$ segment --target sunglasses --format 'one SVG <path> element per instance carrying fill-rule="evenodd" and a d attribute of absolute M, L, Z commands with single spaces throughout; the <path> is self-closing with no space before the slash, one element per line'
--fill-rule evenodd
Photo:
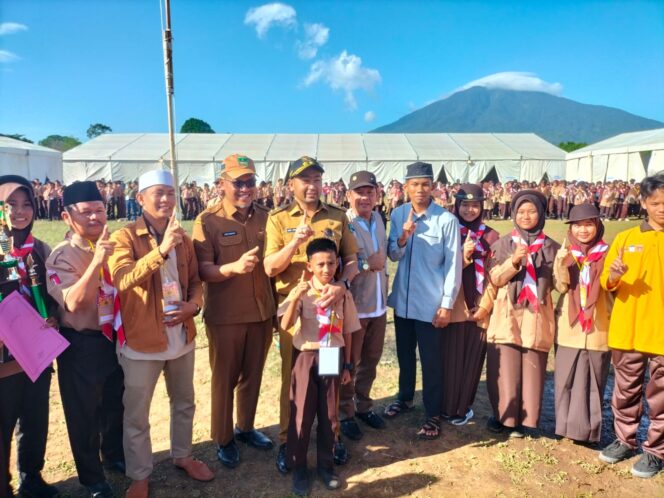
<path fill-rule="evenodd" d="M 226 178 L 226 181 L 230 182 L 233 186 L 234 188 L 239 190 L 240 189 L 244 187 L 247 188 L 252 188 L 256 187 L 256 179 L 254 178 L 246 180 L 233 180 Z"/>

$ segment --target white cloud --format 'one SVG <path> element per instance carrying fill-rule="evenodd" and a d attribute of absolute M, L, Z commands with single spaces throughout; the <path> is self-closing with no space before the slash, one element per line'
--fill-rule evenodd
<path fill-rule="evenodd" d="M 486 76 L 468 83 L 459 88 L 455 92 L 478 86 L 490 88 L 525 91 L 534 91 L 547 93 L 555 95 L 561 95 L 563 88 L 561 83 L 549 83 L 539 78 L 535 73 L 525 72 L 501 72 Z"/>
<path fill-rule="evenodd" d="M 4 50 L 0 50 L 0 63 L 7 63 L 15 61 L 20 59 L 20 57 L 13 53 L 9 51 Z"/>
<path fill-rule="evenodd" d="M 12 22 L 5 22 L 0 24 L 0 36 L 17 33 L 18 32 L 25 31 L 29 28 L 26 25 L 18 23 Z"/>
<path fill-rule="evenodd" d="M 247 25 L 254 25 L 259 38 L 263 38 L 271 27 L 275 25 L 281 26 L 287 28 L 294 28 L 297 24 L 295 8 L 282 3 L 276 2 L 249 9 L 246 14 L 244 22 Z"/>
<path fill-rule="evenodd" d="M 316 57 L 319 48 L 327 43 L 329 36 L 329 28 L 321 23 L 304 23 L 305 39 L 302 41 L 297 40 L 296 45 L 298 52 L 298 56 L 302 59 L 311 59 Z"/>
<path fill-rule="evenodd" d="M 372 111 L 367 111 L 364 115 L 364 121 L 368 123 L 369 123 L 374 121 L 376 117 L 375 113 Z"/>
<path fill-rule="evenodd" d="M 344 51 L 333 59 L 315 61 L 311 66 L 310 70 L 304 81 L 304 86 L 310 86 L 320 81 L 328 84 L 332 90 L 341 90 L 345 92 L 345 101 L 349 109 L 354 110 L 358 107 L 353 93 L 359 89 L 370 91 L 382 80 L 379 71 L 371 68 L 363 67 L 361 57 Z"/>

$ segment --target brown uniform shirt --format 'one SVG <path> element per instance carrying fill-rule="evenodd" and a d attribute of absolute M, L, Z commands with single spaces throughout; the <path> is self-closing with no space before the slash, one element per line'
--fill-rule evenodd
<path fill-rule="evenodd" d="M 248 218 L 242 221 L 235 207 L 225 200 L 215 206 L 207 209 L 197 217 L 193 230 L 193 241 L 199 264 L 206 262 L 222 265 L 236 261 L 246 252 L 255 247 L 259 247 L 258 256 L 262 258 L 265 239 L 265 229 L 268 217 L 268 209 L 254 202 Z M 251 273 L 235 276 L 222 282 L 204 283 L 205 304 L 203 317 L 207 323 L 213 325 L 262 322 L 274 316 L 276 311 L 270 279 L 265 273 L 261 260 Z"/>
<path fill-rule="evenodd" d="M 66 309 L 65 301 L 71 288 L 81 277 L 93 260 L 94 250 L 86 239 L 77 234 L 73 234 L 70 240 L 63 241 L 52 251 L 46 262 L 46 267 L 49 277 L 47 281 L 48 292 L 59 305 L 59 321 L 61 326 L 79 331 L 86 330 L 100 330 L 97 307 L 93 305 L 74 313 Z"/>
<path fill-rule="evenodd" d="M 300 351 L 314 351 L 320 349 L 320 342 L 319 323 L 316 316 L 317 308 L 315 301 L 321 296 L 311 287 L 297 304 L 296 312 L 297 320 L 294 327 L 289 330 L 293 332 L 293 346 Z M 329 347 L 341 347 L 345 345 L 343 335 L 359 331 L 361 327 L 351 292 L 346 290 L 344 298 L 335 304 L 332 309 L 333 319 L 332 325 L 337 327 L 341 332 L 331 334 Z M 279 315 L 284 314 L 289 304 L 294 298 L 295 289 L 294 288 L 279 308 Z"/>
<path fill-rule="evenodd" d="M 319 208 L 308 222 L 314 232 L 313 238 L 325 237 L 335 241 L 341 259 L 357 254 L 357 247 L 355 238 L 349 228 L 349 222 L 344 209 L 320 202 Z M 266 231 L 265 256 L 266 257 L 279 251 L 293 239 L 296 229 L 302 221 L 303 213 L 296 201 L 281 208 L 272 211 L 267 221 Z M 281 301 L 296 285 L 306 267 L 306 244 L 302 244 L 295 253 L 288 267 L 281 273 L 276 276 L 276 289 Z"/>

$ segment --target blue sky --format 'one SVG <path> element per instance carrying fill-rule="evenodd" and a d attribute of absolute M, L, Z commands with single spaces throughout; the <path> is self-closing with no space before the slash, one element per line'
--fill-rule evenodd
<path fill-rule="evenodd" d="M 639 115 L 664 121 L 664 1 L 589 2 L 579 1 L 486 2 L 383 1 L 305 1 L 277 3 L 200 0 L 171 0 L 174 41 L 175 92 L 177 128 L 189 117 L 203 118 L 218 132 L 257 133 L 316 133 L 363 132 L 393 121 L 478 79 L 483 85 L 542 90 L 585 103 L 617 107 Z M 36 142 L 49 134 L 73 135 L 83 140 L 89 123 L 100 122 L 111 126 L 115 132 L 163 132 L 167 130 L 159 0 L 1 0 L 0 5 L 0 133 L 22 133 Z"/>

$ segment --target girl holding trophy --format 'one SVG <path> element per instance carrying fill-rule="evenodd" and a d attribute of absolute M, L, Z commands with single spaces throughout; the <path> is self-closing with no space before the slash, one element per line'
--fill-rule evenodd
<path fill-rule="evenodd" d="M 34 384 L 0 342 L 0 445 L 1 483 L 7 483 L 0 491 L 1 496 L 14 496 L 9 483 L 9 458 L 12 436 L 18 423 L 17 435 L 19 482 L 19 491 L 22 496 L 51 497 L 58 495 L 58 489 L 44 482 L 41 476 L 43 467 L 48 428 L 49 396 L 52 368 L 45 369 Z M 0 231 L 3 261 L 16 261 L 15 265 L 7 271 L 0 272 L 0 291 L 4 294 L 16 289 L 17 282 L 20 291 L 45 318 L 48 326 L 57 327 L 57 321 L 53 316 L 57 308 L 46 292 L 45 275 L 45 262 L 50 252 L 48 245 L 34 237 L 31 232 L 37 207 L 30 182 L 25 178 L 15 175 L 0 176 L 0 197 L 3 207 Z M 8 281 L 7 274 L 14 282 Z"/>

